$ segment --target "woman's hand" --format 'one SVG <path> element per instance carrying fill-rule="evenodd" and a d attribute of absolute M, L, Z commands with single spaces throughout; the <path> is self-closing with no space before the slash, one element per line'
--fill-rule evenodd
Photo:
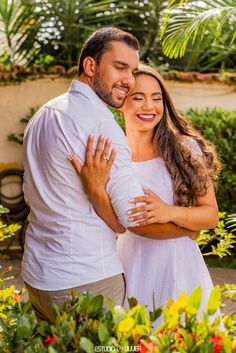
<path fill-rule="evenodd" d="M 147 196 L 137 197 L 129 201 L 132 203 L 143 202 L 147 204 L 127 211 L 127 215 L 133 215 L 129 219 L 130 222 L 138 221 L 137 225 L 142 226 L 154 223 L 167 223 L 171 221 L 172 206 L 167 204 L 160 199 L 156 194 L 151 191 L 147 189 L 143 189 Z M 142 212 L 139 216 L 135 214 Z"/>
<path fill-rule="evenodd" d="M 110 139 L 106 139 L 104 145 L 104 136 L 99 136 L 94 156 L 93 151 L 94 137 L 90 135 L 87 143 L 85 161 L 83 167 L 75 156 L 69 156 L 69 159 L 73 165 L 80 177 L 83 183 L 86 193 L 91 196 L 99 192 L 99 190 L 105 190 L 106 185 L 110 174 L 111 168 L 115 159 L 115 149 L 112 149 L 110 156 L 109 155 L 111 143 Z"/>

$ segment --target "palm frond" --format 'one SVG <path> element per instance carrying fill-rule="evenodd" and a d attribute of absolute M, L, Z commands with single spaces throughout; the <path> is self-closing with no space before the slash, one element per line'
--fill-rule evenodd
<path fill-rule="evenodd" d="M 190 41 L 193 45 L 197 37 L 204 41 L 205 32 L 208 27 L 213 24 L 215 28 L 214 40 L 218 38 L 225 28 L 230 33 L 229 44 L 232 44 L 236 37 L 235 22 L 236 24 L 236 0 L 229 0 L 225 1 L 221 0 L 212 1 L 212 0 L 197 2 L 199 1 L 193 1 L 183 0 L 176 4 L 176 0 L 174 0 L 170 3 L 169 8 L 164 17 L 164 23 L 162 32 L 163 46 L 163 53 L 170 58 L 182 57 L 185 53 L 187 46 Z"/>
<path fill-rule="evenodd" d="M 228 228 L 230 228 L 232 232 L 236 232 L 236 214 L 232 214 L 228 216 L 226 222 Z"/>

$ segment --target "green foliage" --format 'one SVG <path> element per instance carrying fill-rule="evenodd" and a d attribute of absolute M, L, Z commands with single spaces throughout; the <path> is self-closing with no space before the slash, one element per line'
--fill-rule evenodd
<path fill-rule="evenodd" d="M 98 28 L 110 26 L 130 31 L 139 39 L 141 46 L 140 57 L 145 62 L 153 63 L 161 70 L 167 70 L 171 69 L 185 71 L 201 71 L 205 72 L 231 69 L 235 68 L 235 45 L 228 46 L 234 32 L 234 18 L 230 14 L 234 9 L 230 12 L 228 4 L 235 3 L 235 0 L 228 0 L 220 10 L 223 14 L 224 23 L 220 27 L 214 19 L 208 20 L 215 15 L 221 18 L 218 13 L 218 7 L 223 1 L 205 1 L 200 3 L 193 0 L 177 1 L 173 3 L 189 3 L 189 9 L 186 4 L 177 4 L 178 12 L 171 7 L 167 12 L 169 1 L 165 0 L 130 1 L 112 0 L 85 0 L 81 1 L 71 0 L 43 0 L 39 1 L 23 0 L 16 0 L 12 1 L 2 0 L 0 4 L 0 18 L 3 43 L 3 54 L 0 59 L 7 69 L 12 68 L 17 64 L 25 63 L 28 67 L 32 67 L 37 71 L 40 67 L 49 68 L 53 64 L 62 65 L 67 69 L 71 69 L 77 65 L 78 57 L 83 43 L 90 33 Z M 166 20 L 164 27 L 168 36 L 170 31 L 178 31 L 177 39 L 188 35 L 188 31 L 195 31 L 194 27 L 198 21 L 203 22 L 199 29 L 199 33 L 204 32 L 204 41 L 201 40 L 202 35 L 195 35 L 194 43 L 190 43 L 187 48 L 187 54 L 183 60 L 170 59 L 165 56 L 162 50 L 161 28 L 163 27 L 163 15 Z M 169 45 L 170 41 L 164 38 L 164 45 Z M 212 8 L 206 18 L 205 13 L 208 8 Z M 227 20 L 227 14 L 229 14 L 229 20 L 227 26 L 223 25 Z M 8 82 L 15 79 L 15 75 L 9 77 Z M 216 33 L 220 33 L 216 41 L 214 41 Z M 22 76 L 29 77 L 26 73 L 21 72 Z M 170 58 L 175 51 L 170 50 Z M 204 28 L 204 19 L 207 23 Z M 1 77 L 6 80 L 5 74 Z M 178 41 L 177 46 L 182 45 Z M 19 74 L 16 79 L 19 81 Z"/>
<path fill-rule="evenodd" d="M 200 38 L 200 41 L 203 41 L 208 33 L 207 31 L 212 24 L 214 28 L 214 35 L 213 39 L 219 38 L 222 34 L 223 30 L 228 36 L 227 40 L 228 44 L 232 44 L 236 38 L 235 24 L 236 4 L 236 0 L 208 0 L 199 2 L 195 0 L 172 0 L 169 4 L 169 9 L 165 15 L 165 20 L 163 28 L 163 51 L 165 55 L 171 58 L 183 57 L 190 40 L 194 45 L 196 38 Z"/>
<path fill-rule="evenodd" d="M 6 225 L 3 221 L 1 216 L 9 212 L 9 210 L 1 205 L 0 206 L 0 243 L 9 238 L 15 235 L 15 234 L 21 227 L 21 226 L 16 224 Z M 5 270 L 0 271 L 0 288 L 3 286 L 4 282 L 13 277 L 5 277 L 8 276 L 9 272 L 11 272 L 12 268 L 10 265 L 9 267 L 4 269 Z M 1 265 L 0 268 L 1 270 Z M 1 308 L 1 304 L 0 306 Z"/>
<path fill-rule="evenodd" d="M 20 120 L 21 123 L 26 124 L 28 123 L 32 116 L 36 113 L 39 108 L 39 106 L 34 106 L 29 109 L 29 111 L 25 117 Z M 8 135 L 8 139 L 9 141 L 13 141 L 21 145 L 23 144 L 23 133 L 17 134 L 13 133 Z"/>
<path fill-rule="evenodd" d="M 236 303 L 236 284 L 225 284 L 223 287 L 223 291 L 224 291 L 223 293 L 224 295 L 235 303 Z"/>
<path fill-rule="evenodd" d="M 1 216 L 3 214 L 5 214 L 9 212 L 9 210 L 1 205 L 0 206 L 0 242 L 2 242 L 6 239 L 11 237 L 15 235 L 15 234 L 21 227 L 20 225 L 14 224 L 7 225 L 2 221 Z"/>
<path fill-rule="evenodd" d="M 163 322 L 155 331 L 151 330 L 151 322 L 148 317 L 145 306 L 135 305 L 128 313 L 119 306 L 114 306 L 109 299 L 109 310 L 104 309 L 102 296 L 93 297 L 91 293 L 87 292 L 77 297 L 72 294 L 72 300 L 65 304 L 61 313 L 57 308 L 57 317 L 54 325 L 43 321 L 38 323 L 28 301 L 22 303 L 20 293 L 16 293 L 13 286 L 0 291 L 0 351 L 6 353 L 31 353 L 35 352 L 46 353 L 63 353 L 70 352 L 77 353 L 101 351 L 110 351 L 114 352 L 127 351 L 156 352 L 185 352 L 216 353 L 216 345 L 220 346 L 220 353 L 235 353 L 235 341 L 229 334 L 220 330 L 220 318 L 210 318 L 219 307 L 220 295 L 220 290 L 218 286 L 215 287 L 208 301 L 206 311 L 203 315 L 198 313 L 200 307 L 202 294 L 200 288 L 196 288 L 187 299 L 185 292 L 181 293 L 177 301 L 168 300 L 167 306 L 163 308 Z M 227 329 L 231 329 L 233 324 L 232 318 L 226 317 Z"/>
<path fill-rule="evenodd" d="M 208 109 L 198 109 L 194 108 L 187 111 L 186 116 L 201 133 L 216 146 L 216 150 L 222 161 L 223 167 L 219 182 L 219 185 L 217 193 L 217 198 L 220 210 L 228 211 L 228 213 L 236 212 L 236 154 L 235 155 L 236 147 L 236 111 L 226 111 L 220 108 Z"/>
<path fill-rule="evenodd" d="M 8 63 L 11 65 L 21 62 L 23 60 L 29 60 L 34 55 L 37 50 L 35 46 L 33 41 L 37 32 L 37 31 L 40 26 L 39 21 L 39 17 L 35 11 L 37 6 L 36 2 L 32 1 L 24 0 L 0 0 L 0 19 L 1 25 L 0 30 L 3 41 L 2 46 L 9 59 Z"/>
<path fill-rule="evenodd" d="M 220 219 L 217 226 L 213 229 L 202 231 L 197 239 L 197 242 L 200 248 L 200 249 L 204 256 L 215 255 L 222 257 L 226 256 L 231 254 L 230 250 L 235 248 L 236 240 L 236 235 L 235 235 L 228 231 L 225 225 L 226 213 L 222 211 L 219 215 Z M 209 247 L 211 248 L 209 251 Z M 207 249 L 207 251 L 204 250 Z"/>

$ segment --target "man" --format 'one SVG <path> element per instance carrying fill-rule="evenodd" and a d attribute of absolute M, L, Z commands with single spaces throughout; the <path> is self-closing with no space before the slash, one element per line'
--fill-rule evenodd
<path fill-rule="evenodd" d="M 76 288 L 77 294 L 90 289 L 95 295 L 100 294 L 112 297 L 115 303 L 122 305 L 125 300 L 125 287 L 122 266 L 116 254 L 116 241 L 114 232 L 99 218 L 83 189 L 82 184 L 68 159 L 68 155 L 76 155 L 83 163 L 87 140 L 90 135 L 109 137 L 117 151 L 117 155 L 107 187 L 112 205 L 121 224 L 125 227 L 130 226 L 125 211 L 130 208 L 129 200 L 133 197 L 143 195 L 142 187 L 137 180 L 132 169 L 130 152 L 124 135 L 110 111 L 104 103 L 116 108 L 121 107 L 125 98 L 135 83 L 133 73 L 137 68 L 139 61 L 139 45 L 137 39 L 130 34 L 114 28 L 104 28 L 93 33 L 85 44 L 80 55 L 79 70 L 79 80 L 74 80 L 66 93 L 45 104 L 36 114 L 27 127 L 24 138 L 24 164 L 25 176 L 24 185 L 25 195 L 30 207 L 29 222 L 22 265 L 22 275 L 27 287 L 32 304 L 38 318 L 51 321 L 55 320 L 54 303 L 61 307 L 64 301 L 69 298 L 72 288 Z"/>

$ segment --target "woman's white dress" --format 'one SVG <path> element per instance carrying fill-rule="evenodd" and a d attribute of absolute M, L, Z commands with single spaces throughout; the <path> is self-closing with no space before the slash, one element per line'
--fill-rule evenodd
<path fill-rule="evenodd" d="M 194 288 L 201 286 L 203 297 L 201 310 L 206 307 L 207 300 L 213 287 L 211 278 L 197 243 L 188 236 L 172 239 L 161 240 L 144 238 L 128 231 L 124 234 L 119 236 L 117 243 L 118 254 L 123 264 L 127 283 L 127 293 L 128 297 L 135 297 L 141 305 L 148 305 L 148 309 L 152 310 L 163 304 L 165 304 L 168 298 L 177 299 L 180 293 L 185 290 L 188 296 Z M 173 204 L 173 193 L 171 177 L 165 165 L 165 162 L 160 158 L 156 158 L 142 162 L 133 162 L 136 173 L 143 187 L 150 189 L 155 193 L 164 201 L 169 204 Z"/>

